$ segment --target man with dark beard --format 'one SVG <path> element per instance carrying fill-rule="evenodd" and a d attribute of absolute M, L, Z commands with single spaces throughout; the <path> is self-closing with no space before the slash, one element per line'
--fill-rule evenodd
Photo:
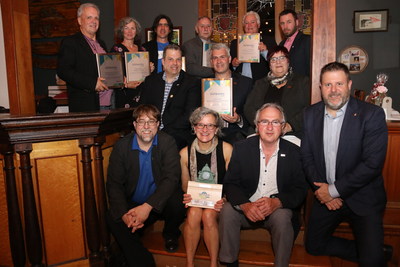
<path fill-rule="evenodd" d="M 281 46 L 285 46 L 289 52 L 290 56 L 290 62 L 294 72 L 306 76 L 310 76 L 310 36 L 304 34 L 298 29 L 299 25 L 299 21 L 297 15 L 295 11 L 288 9 L 284 9 L 279 15 L 279 21 L 280 27 L 285 38 L 279 45 Z"/>
<path fill-rule="evenodd" d="M 382 215 L 386 204 L 386 197 L 382 172 L 387 148 L 388 134 L 385 116 L 382 108 L 359 100 L 350 96 L 352 81 L 350 80 L 348 68 L 343 63 L 332 62 L 321 68 L 320 85 L 323 101 L 311 106 L 305 110 L 301 148 L 303 166 L 316 198 L 313 204 L 306 233 L 306 249 L 310 254 L 334 256 L 359 263 L 360 266 L 386 266 L 384 260 L 383 227 Z M 338 225 L 344 220 L 349 221 L 352 227 L 355 240 L 349 240 L 332 235 Z"/>

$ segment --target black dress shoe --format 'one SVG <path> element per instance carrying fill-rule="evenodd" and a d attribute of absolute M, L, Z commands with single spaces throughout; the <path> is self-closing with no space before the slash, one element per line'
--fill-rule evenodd
<path fill-rule="evenodd" d="M 167 238 L 169 239 L 165 239 L 165 250 L 170 253 L 176 252 L 179 246 L 179 243 L 177 238 Z"/>
<path fill-rule="evenodd" d="M 230 267 L 238 267 L 239 265 L 238 260 L 236 260 L 236 261 L 231 263 L 227 263 L 227 265 L 225 266 Z"/>
<path fill-rule="evenodd" d="M 393 247 L 390 245 L 388 245 L 384 244 L 383 246 L 384 258 L 386 262 L 388 262 L 392 259 L 393 253 Z"/>

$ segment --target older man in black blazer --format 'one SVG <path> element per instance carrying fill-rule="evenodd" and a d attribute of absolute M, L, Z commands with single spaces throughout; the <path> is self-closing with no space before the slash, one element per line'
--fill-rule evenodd
<path fill-rule="evenodd" d="M 221 246 L 219 257 L 222 262 L 228 263 L 228 266 L 238 266 L 237 258 L 239 253 L 241 228 L 267 228 L 271 233 L 273 248 L 275 256 L 275 267 L 288 267 L 292 248 L 296 233 L 299 228 L 298 217 L 298 211 L 305 198 L 307 190 L 307 185 L 301 164 L 299 147 L 281 138 L 285 122 L 285 117 L 282 108 L 276 104 L 267 103 L 258 110 L 255 120 L 258 134 L 245 140 L 235 143 L 231 159 L 224 181 L 224 191 L 229 202 L 225 203 L 220 215 L 220 234 Z"/>
<path fill-rule="evenodd" d="M 98 111 L 100 107 L 99 93 L 109 100 L 102 102 L 104 107 L 111 107 L 111 97 L 112 91 L 108 91 L 108 87 L 103 82 L 102 78 L 99 77 L 98 73 L 95 53 L 106 53 L 105 43 L 95 37 L 99 26 L 99 18 L 100 12 L 97 6 L 91 3 L 85 3 L 80 6 L 77 12 L 78 18 L 78 22 L 80 26 L 80 32 L 72 36 L 66 38 L 62 41 L 59 53 L 57 72 L 58 76 L 66 82 L 68 91 L 68 103 L 70 112 Z"/>
<path fill-rule="evenodd" d="M 304 134 L 301 145 L 302 159 L 307 178 L 313 187 L 316 200 L 313 205 L 306 234 L 306 249 L 310 254 L 335 256 L 357 262 L 362 266 L 384 266 L 382 214 L 385 208 L 386 198 L 382 174 L 382 169 L 384 164 L 388 139 L 388 135 L 384 112 L 380 107 L 350 97 L 352 81 L 350 79 L 348 67 L 340 63 L 332 62 L 323 67 L 321 71 L 320 84 L 323 101 L 316 104 L 306 109 L 304 116 Z M 333 236 L 334 229 L 344 220 L 351 222 L 355 240 L 349 240 Z"/>
<path fill-rule="evenodd" d="M 179 46 L 175 44 L 170 44 L 164 50 L 162 62 L 164 68 L 163 72 L 146 77 L 145 81 L 140 86 L 141 94 L 139 104 L 151 104 L 157 107 L 161 112 L 161 122 L 160 129 L 174 137 L 179 150 L 188 145 L 193 139 L 189 117 L 193 110 L 201 105 L 201 98 L 200 81 L 192 76 L 181 70 L 182 64 L 182 52 Z"/>

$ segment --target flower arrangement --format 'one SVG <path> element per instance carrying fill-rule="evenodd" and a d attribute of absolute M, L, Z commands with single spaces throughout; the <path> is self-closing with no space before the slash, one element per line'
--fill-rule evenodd
<path fill-rule="evenodd" d="M 377 105 L 381 106 L 383 99 L 388 91 L 388 87 L 384 86 L 388 79 L 388 75 L 383 73 L 379 73 L 376 77 L 377 81 L 373 86 L 370 93 L 366 98 L 366 101 L 374 104 Z"/>

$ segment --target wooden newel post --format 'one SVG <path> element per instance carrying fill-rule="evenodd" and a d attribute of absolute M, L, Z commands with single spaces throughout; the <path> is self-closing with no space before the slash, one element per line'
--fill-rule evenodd
<path fill-rule="evenodd" d="M 6 196 L 7 202 L 8 222 L 9 236 L 12 259 L 14 266 L 19 267 L 25 266 L 26 258 L 22 224 L 17 193 L 16 187 L 15 174 L 15 170 L 13 158 L 14 154 L 11 148 L 10 150 L 3 153 L 4 157 L 5 164 L 4 169 L 6 176 L 5 183 L 6 181 Z"/>
<path fill-rule="evenodd" d="M 84 184 L 84 200 L 85 214 L 86 236 L 90 252 L 90 256 L 96 258 L 100 256 L 100 252 L 99 250 L 100 246 L 99 231 L 99 223 L 97 210 L 94 189 L 92 173 L 92 169 L 91 162 L 92 162 L 90 150 L 93 144 L 93 138 L 87 138 L 85 139 L 80 139 L 79 144 L 82 154 L 82 165 Z"/>
<path fill-rule="evenodd" d="M 95 137 L 94 149 L 94 153 L 95 157 L 94 161 L 95 171 L 96 190 L 97 194 L 97 198 L 99 217 L 100 234 L 102 246 L 102 248 L 105 254 L 108 254 L 109 250 L 110 241 L 110 237 L 107 229 L 106 220 L 107 204 L 107 200 L 105 190 L 103 163 L 102 146 L 105 141 L 105 136 Z"/>
<path fill-rule="evenodd" d="M 43 266 L 42 261 L 43 256 L 41 235 L 36 207 L 36 203 L 33 186 L 31 169 L 30 154 L 32 150 L 32 144 L 28 143 L 28 144 L 23 143 L 21 144 L 16 144 L 15 147 L 16 152 L 20 155 L 20 167 L 22 183 L 23 195 L 24 212 L 25 230 L 25 235 L 27 252 L 29 260 L 32 266 Z"/>

